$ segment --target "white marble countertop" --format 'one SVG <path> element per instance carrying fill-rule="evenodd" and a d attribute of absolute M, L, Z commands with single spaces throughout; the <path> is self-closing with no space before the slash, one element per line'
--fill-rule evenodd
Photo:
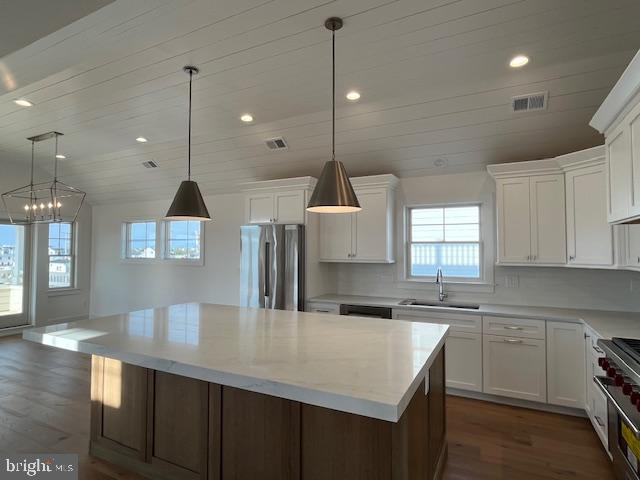
<path fill-rule="evenodd" d="M 23 334 L 24 339 L 59 348 L 113 358 L 131 364 L 334 409 L 389 421 L 398 421 L 444 343 L 449 327 L 445 325 L 388 320 L 372 322 L 367 318 L 193 303 L 145 310 L 95 319 L 26 330 Z"/>
<path fill-rule="evenodd" d="M 402 298 L 380 297 L 328 294 L 309 299 L 308 302 L 320 302 L 342 304 L 379 306 L 408 310 L 422 310 L 432 312 L 439 312 L 475 315 L 485 315 L 527 318 L 578 323 L 584 323 L 602 337 L 609 339 L 613 337 L 640 338 L 640 312 L 624 312 L 544 307 L 481 304 L 478 310 L 422 306 L 398 305 Z"/>

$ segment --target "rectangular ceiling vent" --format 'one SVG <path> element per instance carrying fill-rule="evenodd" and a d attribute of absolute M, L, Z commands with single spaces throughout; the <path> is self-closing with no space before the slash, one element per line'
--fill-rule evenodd
<path fill-rule="evenodd" d="M 158 168 L 158 164 L 153 161 L 146 161 L 141 164 L 146 168 Z"/>
<path fill-rule="evenodd" d="M 512 108 L 513 112 L 525 112 L 546 110 L 548 101 L 548 93 L 547 91 L 541 92 L 512 97 Z"/>
<path fill-rule="evenodd" d="M 277 138 L 273 138 L 265 140 L 266 147 L 270 150 L 284 150 L 288 149 L 288 146 L 284 138 L 280 137 L 275 137 Z"/>

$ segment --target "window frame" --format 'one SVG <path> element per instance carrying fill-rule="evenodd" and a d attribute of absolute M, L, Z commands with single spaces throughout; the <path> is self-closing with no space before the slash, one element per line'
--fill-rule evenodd
<path fill-rule="evenodd" d="M 71 277 L 69 286 L 57 287 L 51 287 L 47 279 L 47 286 L 48 292 L 53 293 L 68 292 L 77 290 L 77 243 L 77 222 L 52 222 L 47 224 L 47 253 L 49 249 L 50 235 L 49 231 L 51 225 L 64 223 L 70 225 L 71 229 L 70 242 L 71 242 L 69 255 L 50 255 L 48 252 L 48 258 L 47 265 L 48 271 L 51 263 L 51 257 L 70 257 L 71 261 L 70 274 Z"/>
<path fill-rule="evenodd" d="M 158 244 L 159 246 L 159 230 L 158 221 L 155 219 L 144 218 L 146 219 L 139 218 L 141 219 L 131 219 L 123 221 L 122 226 L 121 238 L 122 243 L 121 248 L 121 260 L 132 263 L 151 263 L 160 259 Z M 131 225 L 137 223 L 153 223 L 155 227 L 155 257 L 129 257 L 130 249 L 130 245 L 131 237 L 130 239 Z"/>
<path fill-rule="evenodd" d="M 491 263 L 486 254 L 483 215 L 486 208 L 485 202 L 479 201 L 470 201 L 468 202 L 452 202 L 433 204 L 424 204 L 408 205 L 404 207 L 404 231 L 403 254 L 404 258 L 403 265 L 403 274 L 405 282 L 430 283 L 435 282 L 435 276 L 417 276 L 411 275 L 411 254 L 410 250 L 413 243 L 411 232 L 411 211 L 418 209 L 468 207 L 478 207 L 478 225 L 479 235 L 478 239 L 479 253 L 479 277 L 445 277 L 445 284 L 482 285 L 489 285 L 493 288 L 493 280 L 488 278 L 490 274 L 490 265 Z M 466 241 L 464 242 L 416 242 L 419 243 L 431 243 L 435 244 L 448 243 L 477 243 Z"/>
<path fill-rule="evenodd" d="M 161 251 L 161 257 L 163 261 L 175 264 L 195 266 L 202 266 L 204 265 L 205 226 L 206 222 L 197 220 L 161 220 L 161 240 L 162 244 Z M 194 221 L 200 223 L 200 237 L 199 241 L 200 247 L 200 255 L 198 259 L 184 258 L 175 258 L 169 257 L 169 240 L 170 242 L 169 230 L 171 222 L 180 222 L 182 221 Z"/>

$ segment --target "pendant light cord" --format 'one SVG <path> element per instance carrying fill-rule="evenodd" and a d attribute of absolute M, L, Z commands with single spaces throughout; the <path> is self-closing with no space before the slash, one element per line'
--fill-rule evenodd
<path fill-rule="evenodd" d="M 332 32 L 332 160 L 335 161 L 335 120 L 336 116 L 335 109 L 335 94 L 336 84 L 335 61 L 335 29 Z"/>
<path fill-rule="evenodd" d="M 192 84 L 193 70 L 189 69 L 189 93 L 188 128 L 188 180 L 191 180 L 191 120 L 192 112 L 191 114 L 192 108 Z"/>
<path fill-rule="evenodd" d="M 54 181 L 57 181 L 58 161 L 58 136 L 56 133 L 55 138 L 55 145 L 54 164 Z"/>
<path fill-rule="evenodd" d="M 31 167 L 30 182 L 30 186 L 33 187 L 34 181 L 34 164 L 35 146 L 35 142 L 36 141 L 32 140 L 31 151 Z"/>

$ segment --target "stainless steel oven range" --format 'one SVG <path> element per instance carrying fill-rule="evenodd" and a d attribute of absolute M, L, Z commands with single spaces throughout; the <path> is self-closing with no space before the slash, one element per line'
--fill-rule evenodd
<path fill-rule="evenodd" d="M 606 356 L 599 359 L 598 363 L 602 369 L 603 375 L 594 377 L 594 381 L 608 399 L 609 448 L 613 461 L 616 478 L 622 480 L 640 480 L 640 339 L 613 338 L 612 340 L 599 340 L 598 344 L 604 351 Z"/>

